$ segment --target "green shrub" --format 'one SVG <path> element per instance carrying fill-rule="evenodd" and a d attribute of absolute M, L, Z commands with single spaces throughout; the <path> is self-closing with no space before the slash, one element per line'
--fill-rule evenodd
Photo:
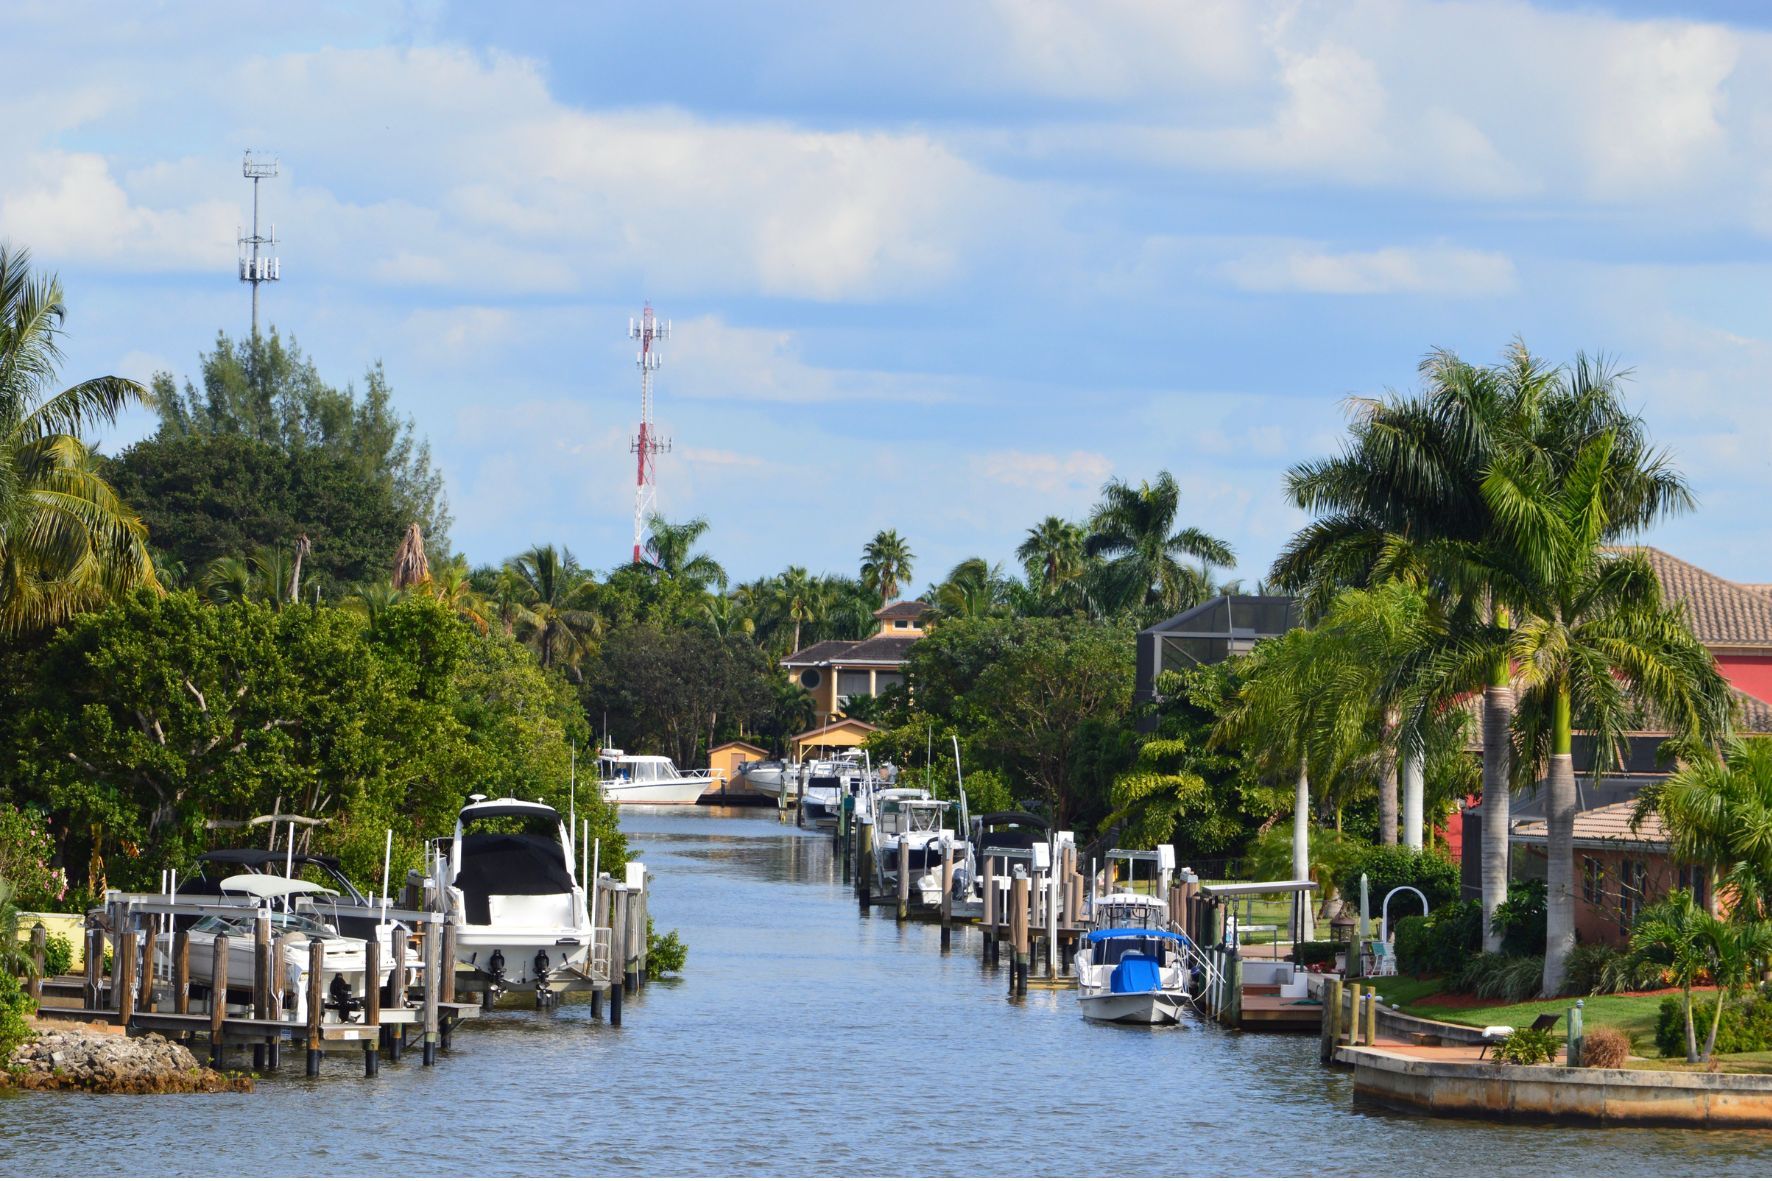
<path fill-rule="evenodd" d="M 1631 1038 L 1623 1031 L 1609 1027 L 1595 1027 L 1584 1031 L 1581 1041 L 1581 1063 L 1583 1067 L 1603 1069 L 1618 1069 L 1624 1066 L 1632 1050 Z"/>
<path fill-rule="evenodd" d="M 73 950 L 71 942 L 66 936 L 58 933 L 48 933 L 46 940 L 44 970 L 45 976 L 57 976 L 70 972 L 73 961 Z"/>
<path fill-rule="evenodd" d="M 1347 944 L 1334 941 L 1309 941 L 1296 944 L 1290 957 L 1295 964 L 1304 965 L 1316 963 L 1333 962 L 1336 954 L 1347 950 Z"/>
<path fill-rule="evenodd" d="M 1527 1000 L 1539 994 L 1542 986 L 1543 959 L 1537 956 L 1515 956 L 1493 953 L 1481 953 L 1472 956 L 1447 978 L 1447 986 L 1450 991 L 1472 994 L 1481 998 L 1498 998 L 1513 1002 Z"/>
<path fill-rule="evenodd" d="M 1652 989 L 1660 986 L 1665 969 L 1624 949 L 1600 944 L 1578 944 L 1568 958 L 1561 992 L 1566 995 L 1598 995 Z"/>
<path fill-rule="evenodd" d="M 1361 874 L 1367 875 L 1369 880 L 1369 902 L 1375 913 L 1381 908 L 1385 897 L 1392 889 L 1406 884 L 1422 891 L 1431 909 L 1455 900 L 1459 892 L 1459 868 L 1445 855 L 1429 850 L 1413 850 L 1403 846 L 1379 846 L 1369 847 L 1353 858 L 1338 883 L 1344 898 L 1354 905 L 1358 905 Z M 1407 894 L 1393 901 L 1393 907 L 1417 901 Z"/>
<path fill-rule="evenodd" d="M 1412 916 L 1399 922 L 1395 929 L 1395 949 L 1399 970 L 1414 975 L 1447 975 L 1457 972 L 1481 947 L 1481 905 L 1475 900 L 1449 902 L 1427 916 Z"/>
<path fill-rule="evenodd" d="M 1506 899 L 1495 911 L 1494 924 L 1502 936 L 1502 953 L 1514 956 L 1528 956 L 1543 948 L 1546 942 L 1546 884 L 1541 878 L 1510 884 Z"/>
<path fill-rule="evenodd" d="M 648 918 L 648 948 L 646 964 L 647 978 L 651 980 L 659 980 L 682 971 L 686 962 L 687 948 L 675 929 L 661 936 L 656 931 L 649 915 Z"/>
<path fill-rule="evenodd" d="M 1538 1030 L 1528 1027 L 1517 1029 L 1496 1045 L 1491 1057 L 1509 1065 L 1530 1066 L 1550 1061 L 1559 1053 L 1564 1044 L 1564 1038 L 1553 1031 L 1547 1030 Z"/>
<path fill-rule="evenodd" d="M 1772 997 L 1762 988 L 1729 1000 L 1724 1008 L 1714 1049 L 1717 1054 L 1747 1053 L 1772 1049 Z M 1664 1057 L 1684 1057 L 1686 1050 L 1684 1017 L 1681 996 L 1669 996 L 1661 1002 L 1655 1037 L 1657 1048 Z M 1698 1046 L 1702 1049 L 1714 1012 L 1714 996 L 1694 998 L 1694 1021 Z"/>

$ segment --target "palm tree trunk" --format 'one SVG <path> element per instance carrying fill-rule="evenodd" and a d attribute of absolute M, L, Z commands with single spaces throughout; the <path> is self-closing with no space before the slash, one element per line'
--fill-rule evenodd
<path fill-rule="evenodd" d="M 1423 814 L 1424 776 L 1420 755 L 1412 751 L 1404 755 L 1401 771 L 1402 785 L 1402 844 L 1411 849 L 1420 850 L 1423 846 Z"/>
<path fill-rule="evenodd" d="M 1567 683 L 1558 688 L 1554 706 L 1552 749 L 1545 788 L 1548 856 L 1546 871 L 1546 939 L 1542 993 L 1553 997 L 1561 989 L 1567 960 L 1575 944 L 1574 913 L 1574 864 L 1573 831 L 1576 803 L 1576 786 L 1572 760 L 1571 703 Z"/>
<path fill-rule="evenodd" d="M 1684 986 L 1683 1004 L 1688 1063 L 1699 1062 L 1693 1014 L 1693 999 L 1691 983 L 1688 981 Z"/>
<path fill-rule="evenodd" d="M 1721 1016 L 1726 1000 L 1727 990 L 1719 984 L 1713 1016 L 1707 1036 L 1703 1057 L 1704 1061 L 1709 1061 L 1714 1053 Z"/>
<path fill-rule="evenodd" d="M 1387 846 L 1395 846 L 1398 842 L 1398 779 L 1397 764 L 1394 757 L 1381 757 L 1379 777 L 1379 829 L 1380 843 Z"/>
<path fill-rule="evenodd" d="M 1309 877 L 1309 813 L 1310 809 L 1308 772 L 1306 764 L 1301 761 L 1296 784 L 1295 811 L 1293 822 L 1293 845 L 1292 854 L 1293 876 L 1295 881 L 1303 881 Z M 1300 906 L 1303 928 L 1299 936 L 1307 941 L 1313 938 L 1313 915 L 1310 906 Z"/>
<path fill-rule="evenodd" d="M 1510 734 L 1514 695 L 1504 672 L 1500 683 L 1493 683 L 1485 690 L 1483 726 L 1483 793 L 1481 898 L 1484 921 L 1483 947 L 1486 952 L 1498 953 L 1501 949 L 1501 936 L 1494 928 L 1494 913 L 1506 898 L 1509 860 L 1510 816 L 1509 782 L 1511 758 Z"/>

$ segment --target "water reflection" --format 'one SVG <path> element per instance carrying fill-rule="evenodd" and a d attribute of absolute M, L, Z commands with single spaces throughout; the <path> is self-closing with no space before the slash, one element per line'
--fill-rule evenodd
<path fill-rule="evenodd" d="M 1197 1022 L 1155 1032 L 1085 1024 L 1070 993 L 1034 989 L 1024 1001 L 1006 999 L 1006 974 L 981 968 L 974 938 L 961 933 L 943 958 L 936 927 L 858 911 L 826 835 L 777 825 L 773 811 L 667 809 L 626 815 L 631 844 L 657 875 L 652 913 L 660 929 L 678 928 L 691 949 L 684 981 L 651 986 L 629 1002 L 620 1030 L 590 1019 L 588 1004 L 568 1003 L 552 1014 L 507 1009 L 462 1030 L 438 1067 L 426 1071 L 413 1055 L 368 1083 L 354 1055 L 334 1054 L 316 1083 L 286 1072 L 249 1096 L 153 1097 L 14 1096 L 0 1101 L 0 1173 L 105 1174 L 120 1170 L 183 1173 L 552 1175 L 557 1173 L 816 1174 L 1230 1173 L 1763 1175 L 1772 1170 L 1772 1134 L 1495 1125 L 1418 1117 L 1353 1105 L 1349 1076 L 1320 1067 L 1311 1037 L 1232 1034 Z"/>

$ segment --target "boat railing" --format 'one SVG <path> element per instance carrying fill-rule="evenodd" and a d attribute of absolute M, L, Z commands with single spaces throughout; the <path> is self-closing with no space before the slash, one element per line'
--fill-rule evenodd
<path fill-rule="evenodd" d="M 592 944 L 589 959 L 590 974 L 595 979 L 609 980 L 610 976 L 612 939 L 612 929 L 608 927 L 595 927 L 592 932 Z"/>

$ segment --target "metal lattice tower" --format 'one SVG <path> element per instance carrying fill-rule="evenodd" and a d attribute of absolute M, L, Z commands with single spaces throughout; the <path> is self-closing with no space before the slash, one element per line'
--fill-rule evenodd
<path fill-rule="evenodd" d="M 637 458 L 637 477 L 632 560 L 637 564 L 645 559 L 645 532 L 647 520 L 656 510 L 656 471 L 657 455 L 671 450 L 670 441 L 658 435 L 653 419 L 653 376 L 662 361 L 655 345 L 670 336 L 670 323 L 656 320 L 652 306 L 647 302 L 639 319 L 630 319 L 629 337 L 641 343 L 636 363 L 641 375 L 641 415 L 637 434 L 630 448 Z"/>
<path fill-rule="evenodd" d="M 280 259 L 260 250 L 277 244 L 273 222 L 267 235 L 261 235 L 259 228 L 259 181 L 279 175 L 277 159 L 256 159 L 249 149 L 244 155 L 242 174 L 253 182 L 253 214 L 251 235 L 239 233 L 239 280 L 251 284 L 251 329 L 254 340 L 258 335 L 259 284 L 280 280 Z"/>

